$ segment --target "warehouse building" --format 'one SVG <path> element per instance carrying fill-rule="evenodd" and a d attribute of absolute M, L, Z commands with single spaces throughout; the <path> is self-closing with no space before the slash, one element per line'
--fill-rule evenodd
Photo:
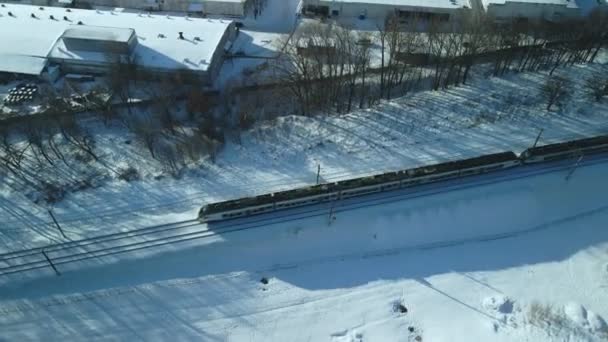
<path fill-rule="evenodd" d="M 246 10 L 249 0 L 10 0 L 6 2 L 43 6 L 73 7 L 73 5 L 84 6 L 98 6 L 114 8 L 124 8 L 154 11 L 175 11 L 196 13 L 206 15 L 222 15 L 240 17 L 245 15 Z"/>
<path fill-rule="evenodd" d="M 223 62 L 225 51 L 235 37 L 236 31 L 232 21 L 158 15 L 57 8 L 10 4 L 3 4 L 0 9 L 0 72 L 42 76 L 52 67 L 58 67 L 64 73 L 107 73 L 117 62 L 130 63 L 150 75 L 160 77 L 178 72 L 195 77 L 209 85 L 213 83 Z"/>
<path fill-rule="evenodd" d="M 303 7 L 303 12 L 336 17 L 353 17 L 363 19 L 369 18 L 376 20 L 383 20 L 390 16 L 395 15 L 401 19 L 418 18 L 433 20 L 448 21 L 453 16 L 457 15 L 463 11 L 469 11 L 471 7 L 469 0 L 357 0 L 304 0 Z"/>
<path fill-rule="evenodd" d="M 486 13 L 495 20 L 499 22 L 504 22 L 516 20 L 528 20 L 532 21 L 541 20 L 558 22 L 557 21 L 569 20 L 583 17 L 587 15 L 592 11 L 606 6 L 606 0 L 483 0 L 483 5 Z"/>
<path fill-rule="evenodd" d="M 162 7 L 164 10 L 177 11 L 185 11 L 193 13 L 200 13 L 206 15 L 220 15 L 240 17 L 245 16 L 247 0 L 201 0 L 197 1 L 177 0 L 165 0 Z"/>

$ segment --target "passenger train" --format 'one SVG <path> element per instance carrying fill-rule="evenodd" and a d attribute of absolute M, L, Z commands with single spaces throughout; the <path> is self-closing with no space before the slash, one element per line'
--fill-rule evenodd
<path fill-rule="evenodd" d="M 528 148 L 518 156 L 513 152 L 505 152 L 427 166 L 330 183 L 311 186 L 250 197 L 209 204 L 202 207 L 199 213 L 199 220 L 203 222 L 219 221 L 309 205 L 336 201 L 369 194 L 388 191 L 467 176 L 479 175 L 519 166 L 523 164 L 530 164 L 569 159 L 587 155 L 608 152 L 608 135 L 577 140 L 537 147 Z"/>

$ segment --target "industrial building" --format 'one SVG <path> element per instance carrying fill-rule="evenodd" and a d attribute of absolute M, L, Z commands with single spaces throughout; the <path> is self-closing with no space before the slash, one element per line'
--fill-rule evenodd
<path fill-rule="evenodd" d="M 483 4 L 485 13 L 497 21 L 510 21 L 516 19 L 523 19 L 532 20 L 541 19 L 553 21 L 557 21 L 580 16 L 580 10 L 575 0 L 518 0 L 514 1 L 508 0 L 483 0 Z"/>
<path fill-rule="evenodd" d="M 207 84 L 212 84 L 219 72 L 225 52 L 236 35 L 234 22 L 225 20 L 216 20 L 178 16 L 128 13 L 112 11 L 85 10 L 10 4 L 1 4 L 0 12 L 0 72 L 44 77 L 45 73 L 57 69 L 64 73 L 92 73 L 101 74 L 107 72 L 118 62 L 130 63 L 150 75 L 159 77 L 177 72 L 195 77 Z"/>
<path fill-rule="evenodd" d="M 469 0 L 359 0 L 303 0 L 303 12 L 336 17 L 353 17 L 363 19 L 369 18 L 376 20 L 383 20 L 390 16 L 395 15 L 401 19 L 415 18 L 430 19 L 428 20 L 436 19 L 442 21 L 448 21 L 453 16 L 463 11 L 469 11 L 471 7 Z"/>
<path fill-rule="evenodd" d="M 240 17 L 245 15 L 246 10 L 249 0 L 8 0 L 7 2 L 40 6 L 72 7 L 78 5 L 77 7 L 86 6 L 95 6 L 115 8 L 123 8 L 153 11 L 174 11 L 195 13 L 203 15 L 222 15 Z"/>
<path fill-rule="evenodd" d="M 245 16 L 248 2 L 247 0 L 201 0 L 197 1 L 179 0 L 164 0 L 162 7 L 163 10 L 178 11 L 185 11 L 193 13 L 200 13 L 204 15 L 221 15 L 241 17 Z"/>

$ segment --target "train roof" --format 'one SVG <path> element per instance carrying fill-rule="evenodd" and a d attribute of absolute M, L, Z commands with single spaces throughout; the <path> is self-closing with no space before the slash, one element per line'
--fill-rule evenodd
<path fill-rule="evenodd" d="M 467 159 L 430 165 L 407 170 L 397 171 L 346 180 L 335 183 L 324 184 L 298 188 L 269 194 L 226 201 L 208 204 L 203 210 L 209 213 L 221 211 L 228 211 L 254 205 L 261 205 L 308 196 L 312 196 L 339 189 L 344 190 L 363 186 L 367 186 L 409 178 L 467 168 L 481 166 L 486 164 L 503 162 L 517 159 L 517 156 L 512 152 L 501 152 Z"/>
<path fill-rule="evenodd" d="M 532 156 L 555 153 L 566 150 L 573 149 L 581 148 L 585 148 L 593 146 L 598 145 L 608 144 L 608 135 L 569 141 L 565 142 L 546 145 L 543 146 L 530 148 L 525 151 L 526 156 Z"/>

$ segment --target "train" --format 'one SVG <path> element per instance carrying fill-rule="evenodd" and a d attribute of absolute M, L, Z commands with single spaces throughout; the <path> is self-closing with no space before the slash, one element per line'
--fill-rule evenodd
<path fill-rule="evenodd" d="M 383 192 L 468 176 L 480 175 L 516 167 L 524 165 L 570 159 L 599 153 L 608 152 L 608 135 L 582 139 L 528 148 L 519 155 L 511 151 L 485 155 L 473 158 L 447 162 L 398 171 L 299 188 L 232 200 L 207 204 L 200 209 L 198 219 L 202 222 L 213 222 L 245 217 L 276 211 L 316 204 L 332 202 L 370 194 Z"/>

